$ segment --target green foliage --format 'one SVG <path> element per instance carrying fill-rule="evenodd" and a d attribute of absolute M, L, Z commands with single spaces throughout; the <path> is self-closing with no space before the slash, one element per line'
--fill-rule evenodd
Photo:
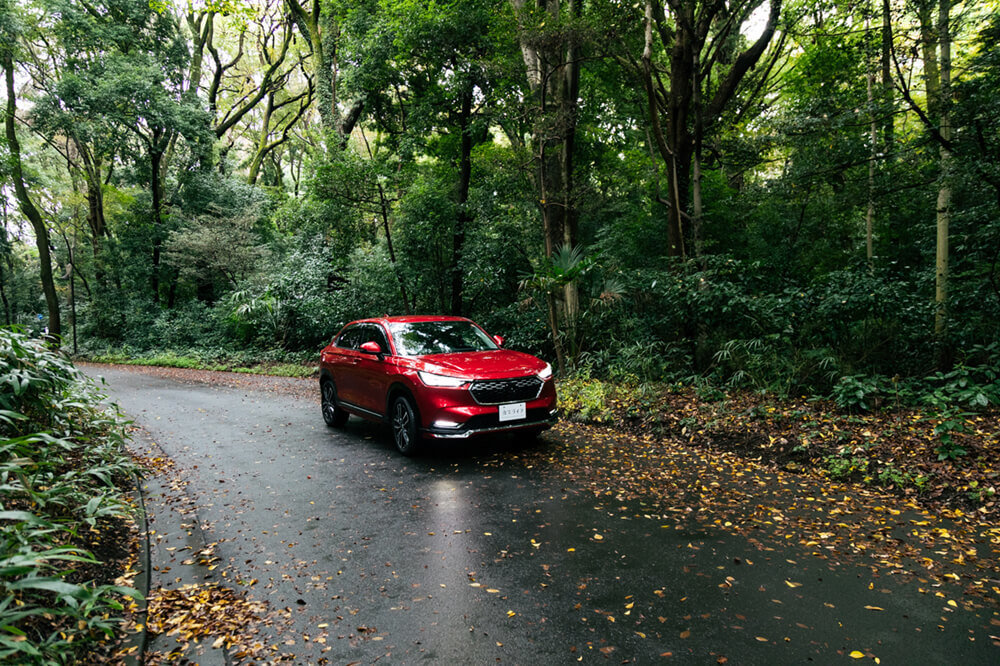
<path fill-rule="evenodd" d="M 121 519 L 130 512 L 122 489 L 130 487 L 134 466 L 124 451 L 125 425 L 115 414 L 105 413 L 96 389 L 62 356 L 18 332 L 0 328 L 0 521 L 3 525 L 0 549 L 0 660 L 15 657 L 22 664 L 70 663 L 76 656 L 94 655 L 98 644 L 112 637 L 123 613 L 123 596 L 138 597 L 137 591 L 109 584 L 98 584 L 79 576 L 76 569 L 100 564 L 84 546 L 79 534 L 89 529 L 102 530 L 110 520 Z"/>
<path fill-rule="evenodd" d="M 957 363 L 953 369 L 947 372 L 936 372 L 921 378 L 886 377 L 881 375 L 850 375 L 841 377 L 833 388 L 830 396 L 839 407 L 847 411 L 874 411 L 887 406 L 925 407 L 937 411 L 950 412 L 962 409 L 987 409 L 1000 405 L 1000 381 L 997 374 L 999 346 L 995 343 L 987 346 L 978 346 L 972 349 L 962 362 Z"/>
<path fill-rule="evenodd" d="M 416 311 L 450 312 L 452 280 L 450 270 L 454 246 L 454 226 L 457 215 L 457 206 L 448 194 L 452 186 L 443 179 L 420 179 L 412 185 L 407 194 L 398 204 L 394 225 L 396 232 L 394 240 L 402 259 L 404 278 L 416 301 Z"/>
<path fill-rule="evenodd" d="M 522 289 L 556 295 L 567 285 L 577 283 L 583 279 L 595 264 L 595 256 L 587 255 L 581 246 L 575 246 L 563 245 L 553 251 L 552 255 L 543 260 L 533 274 L 525 276 L 521 284 Z"/>
<path fill-rule="evenodd" d="M 876 406 L 877 402 L 885 392 L 887 378 L 880 376 L 871 376 L 854 375 L 850 376 L 842 376 L 833 388 L 832 397 L 836 405 L 840 408 L 847 411 L 870 411 Z"/>
<path fill-rule="evenodd" d="M 614 385 L 584 376 L 565 379 L 559 382 L 558 390 L 559 404 L 560 409 L 568 419 L 585 422 L 608 423 L 613 421 L 615 416 L 612 407 L 612 399 L 616 394 Z"/>
<path fill-rule="evenodd" d="M 967 408 L 978 409 L 1000 405 L 1000 377 L 998 377 L 1000 346 L 995 344 L 978 348 L 988 359 L 984 364 L 971 367 L 961 363 L 948 372 L 937 372 L 925 378 L 924 383 L 927 388 L 923 393 L 922 402 L 930 407 L 939 408 L 962 405 Z"/>
<path fill-rule="evenodd" d="M 702 153 L 700 238 L 685 237 L 686 259 L 670 260 L 664 241 L 671 195 L 650 145 L 648 100 L 620 59 L 591 57 L 602 52 L 637 58 L 644 46 L 641 11 L 603 2 L 584 4 L 579 18 L 529 8 L 518 16 L 510 3 L 324 2 L 320 19 L 337 93 L 320 83 L 309 111 L 292 123 L 288 101 L 318 56 L 287 75 L 267 114 L 267 95 L 232 127 L 223 127 L 247 63 L 269 63 L 288 17 L 232 2 L 214 2 L 213 49 L 242 40 L 246 54 L 231 69 L 211 109 L 203 102 L 217 65 L 163 4 L 135 0 L 35 0 L 3 5 L 4 45 L 37 57 L 18 59 L 33 135 L 24 132 L 27 179 L 50 210 L 59 301 L 68 303 L 70 253 L 74 267 L 75 330 L 86 354 L 114 350 L 167 363 L 248 367 L 258 358 L 314 353 L 345 322 L 362 316 L 458 309 L 506 337 L 510 347 L 569 358 L 568 369 L 615 381 L 651 381 L 829 397 L 844 411 L 861 412 L 906 405 L 979 411 L 1000 404 L 995 322 L 1000 320 L 998 102 L 1000 19 L 986 7 L 966 6 L 955 24 L 954 139 L 949 346 L 955 363 L 935 366 L 932 321 L 935 201 L 939 152 L 933 135 L 879 79 L 877 39 L 860 4 L 800 13 L 784 7 L 787 52 L 771 67 L 758 67 L 745 82 L 756 87 L 765 71 L 778 77 L 759 88 L 763 94 L 710 123 Z M 530 85 L 522 47 L 545 47 L 578 38 L 582 67 L 574 137 L 573 214 L 577 246 L 545 257 L 538 193 L 539 157 L 558 148 L 538 143 L 542 123 L 558 131 L 558 114 L 532 115 L 539 90 Z M 38 254 L 21 240 L 16 211 L 3 207 L 0 261 L 3 321 L 42 330 Z M 248 186 L 245 160 L 264 142 L 271 146 L 269 187 Z M 341 137 L 332 123 L 357 100 L 364 110 L 351 135 Z M 916 25 L 911 7 L 900 7 L 895 47 Z M 563 309 L 563 288 L 570 283 L 580 291 L 579 310 Z M 867 261 L 864 225 L 871 203 L 874 257 Z M 920 81 L 918 58 L 899 63 L 907 80 Z M 706 85 L 714 91 L 731 64 L 719 61 Z M 160 216 L 153 216 L 153 180 L 159 183 Z M 472 161 L 467 193 L 462 186 L 466 156 Z M 452 299 L 458 273 L 463 298 Z M 881 126 L 872 146 L 871 119 Z M 94 218 L 98 193 L 104 220 Z M 553 333 L 548 298 L 555 299 Z"/>
<path fill-rule="evenodd" d="M 970 432 L 965 420 L 973 414 L 951 409 L 942 412 L 938 417 L 938 421 L 932 432 L 939 438 L 939 446 L 935 448 L 935 452 L 938 456 L 938 460 L 955 460 L 967 454 L 967 450 L 955 440 L 955 435 Z"/>

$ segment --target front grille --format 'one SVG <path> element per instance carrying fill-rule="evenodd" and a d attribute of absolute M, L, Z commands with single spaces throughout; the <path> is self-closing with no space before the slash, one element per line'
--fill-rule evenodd
<path fill-rule="evenodd" d="M 491 380 L 479 380 L 474 382 L 470 389 L 473 398 L 480 404 L 496 404 L 527 401 L 537 398 L 541 391 L 543 381 L 536 376 L 529 376 L 511 379 Z"/>

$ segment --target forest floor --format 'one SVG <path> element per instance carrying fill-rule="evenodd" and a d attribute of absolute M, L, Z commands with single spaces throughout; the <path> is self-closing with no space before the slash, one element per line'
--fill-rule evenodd
<path fill-rule="evenodd" d="M 999 508 L 996 490 L 1000 482 L 1000 410 L 958 414 L 946 419 L 916 410 L 889 410 L 864 414 L 845 414 L 830 402 L 810 399 L 786 400 L 753 393 L 735 393 L 715 401 L 704 401 L 693 390 L 669 391 L 610 398 L 607 410 L 598 417 L 599 423 L 643 437 L 669 437 L 694 446 L 732 453 L 751 461 L 788 472 L 814 475 L 833 481 L 858 483 L 959 513 L 973 513 L 995 519 Z M 572 411 L 564 415 L 571 421 L 579 419 Z"/>

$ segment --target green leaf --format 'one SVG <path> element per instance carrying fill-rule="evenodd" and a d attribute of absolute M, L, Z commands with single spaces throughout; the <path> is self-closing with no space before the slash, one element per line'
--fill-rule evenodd
<path fill-rule="evenodd" d="M 78 585 L 52 578 L 29 578 L 9 583 L 5 586 L 10 590 L 34 589 L 54 592 L 60 596 L 74 596 L 79 594 L 84 588 Z"/>

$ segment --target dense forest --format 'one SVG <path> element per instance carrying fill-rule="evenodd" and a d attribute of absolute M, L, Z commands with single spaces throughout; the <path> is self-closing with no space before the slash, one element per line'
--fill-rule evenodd
<path fill-rule="evenodd" d="M 66 351 L 89 354 L 174 350 L 206 358 L 307 359 L 348 320 L 386 313 L 451 313 L 472 317 L 513 345 L 557 361 L 561 373 L 627 380 L 702 383 L 837 396 L 846 405 L 917 382 L 922 396 L 945 384 L 981 405 L 1000 398 L 995 372 L 1000 362 L 1000 4 L 943 0 L 678 0 L 631 2 L 616 0 L 0 0 L 0 64 L 3 70 L 4 133 L 0 139 L 0 323 L 59 337 Z"/>

